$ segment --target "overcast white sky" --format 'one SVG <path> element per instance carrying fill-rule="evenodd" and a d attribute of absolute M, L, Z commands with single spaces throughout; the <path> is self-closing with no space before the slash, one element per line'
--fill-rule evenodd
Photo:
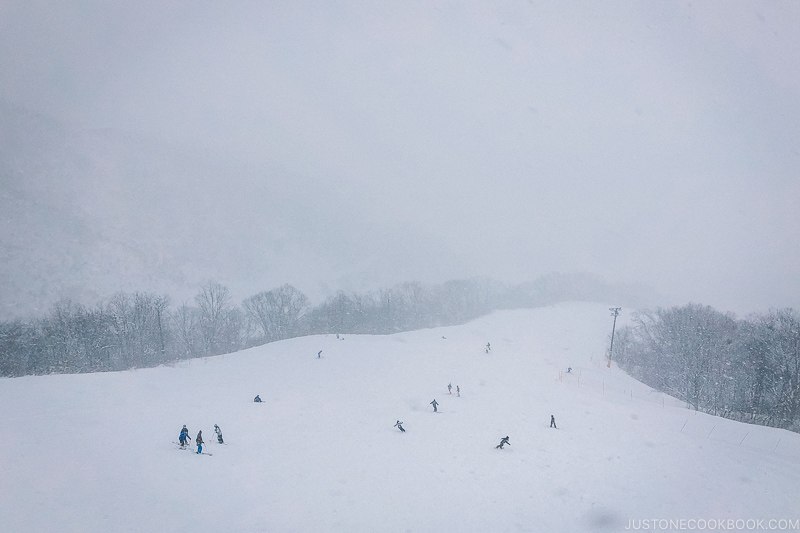
<path fill-rule="evenodd" d="M 800 2 L 677 2 L 395 1 L 391 2 L 219 1 L 55 2 L 6 0 L 0 4 L 0 98 L 84 128 L 112 128 L 166 141 L 203 147 L 207 152 L 255 165 L 277 165 L 308 179 L 273 185 L 305 197 L 337 190 L 337 207 L 346 225 L 387 228 L 386 236 L 372 235 L 361 247 L 343 246 L 339 264 L 357 263 L 356 274 L 387 282 L 427 277 L 432 281 L 480 274 L 517 282 L 552 271 L 587 271 L 615 281 L 647 282 L 679 304 L 690 300 L 741 312 L 800 305 L 800 176 Z M 329 246 L 327 257 L 336 257 L 338 246 Z"/>

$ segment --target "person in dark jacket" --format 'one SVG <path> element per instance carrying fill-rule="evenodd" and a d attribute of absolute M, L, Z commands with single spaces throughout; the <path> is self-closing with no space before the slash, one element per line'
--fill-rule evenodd
<path fill-rule="evenodd" d="M 500 444 L 496 446 L 496 448 L 501 449 L 503 449 L 504 445 L 507 444 L 510 446 L 509 436 L 506 436 L 501 439 Z"/>
<path fill-rule="evenodd" d="M 550 425 L 551 428 L 557 428 L 555 420 L 554 415 L 551 414 Z"/>
<path fill-rule="evenodd" d="M 262 401 L 259 395 L 256 395 L 255 399 L 254 397 L 254 402 L 259 403 L 263 402 Z"/>
<path fill-rule="evenodd" d="M 214 430 L 217 436 L 218 442 L 220 444 L 224 444 L 223 438 L 221 430 L 218 425 L 214 424 Z"/>
<path fill-rule="evenodd" d="M 200 430 L 197 435 L 196 439 L 197 449 L 197 454 L 201 454 L 202 453 L 202 449 L 204 442 L 202 436 L 202 430 Z"/>
<path fill-rule="evenodd" d="M 437 412 L 438 410 L 437 408 L 438 404 L 438 403 L 435 399 L 431 402 L 430 403 L 433 407 L 434 412 Z"/>
<path fill-rule="evenodd" d="M 398 428 L 401 432 L 405 432 L 404 428 L 402 426 L 403 422 L 397 420 L 395 425 L 393 426 Z"/>

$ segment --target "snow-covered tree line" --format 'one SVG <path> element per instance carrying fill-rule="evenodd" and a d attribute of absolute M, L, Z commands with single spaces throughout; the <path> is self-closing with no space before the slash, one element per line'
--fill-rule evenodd
<path fill-rule="evenodd" d="M 87 307 L 67 300 L 56 303 L 46 316 L 32 320 L 0 322 L 0 376 L 17 376 L 35 374 L 95 372 L 154 366 L 184 359 L 231 352 L 247 347 L 302 335 L 328 333 L 388 333 L 418 328 L 462 323 L 497 308 L 499 285 L 486 280 L 464 280 L 435 285 L 404 283 L 389 289 L 365 293 L 339 292 L 316 307 L 310 306 L 307 296 L 291 285 L 285 285 L 247 297 L 238 307 L 234 304 L 228 288 L 218 283 L 210 283 L 200 289 L 192 305 L 184 304 L 171 309 L 168 297 L 145 293 L 120 293 L 94 307 Z"/>
<path fill-rule="evenodd" d="M 686 306 L 636 313 L 632 325 L 618 331 L 614 346 L 614 358 L 622 368 L 638 379 L 653 387 L 683 400 L 696 409 L 734 419 L 800 431 L 800 315 L 792 309 L 778 310 L 740 320 L 706 306 L 691 304 Z"/>

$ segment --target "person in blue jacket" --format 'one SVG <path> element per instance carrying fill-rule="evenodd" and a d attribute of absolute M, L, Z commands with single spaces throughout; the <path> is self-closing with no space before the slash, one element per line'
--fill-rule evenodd
<path fill-rule="evenodd" d="M 183 447 L 187 445 L 188 443 L 189 436 L 189 432 L 185 424 L 183 426 L 180 432 L 179 437 L 180 446 Z"/>

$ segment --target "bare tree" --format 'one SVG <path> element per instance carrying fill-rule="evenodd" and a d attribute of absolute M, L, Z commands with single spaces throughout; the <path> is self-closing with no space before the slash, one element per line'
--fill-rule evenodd
<path fill-rule="evenodd" d="M 177 338 L 178 347 L 178 358 L 191 358 L 198 357 L 201 353 L 201 336 L 199 324 L 199 311 L 183 303 L 175 312 L 170 314 L 170 322 Z"/>
<path fill-rule="evenodd" d="M 796 312 L 789 310 L 775 311 L 748 321 L 737 321 L 731 316 L 703 306 L 691 304 L 686 306 L 636 314 L 632 328 L 623 328 L 624 348 L 619 358 L 620 366 L 646 383 L 685 400 L 696 409 L 736 419 L 800 430 L 800 320 Z"/>
<path fill-rule="evenodd" d="M 268 342 L 291 337 L 298 333 L 298 325 L 308 306 L 308 299 L 301 291 L 290 285 L 287 284 L 269 291 L 259 293 L 244 300 L 243 307 L 249 320 L 255 324 L 260 331 L 264 340 Z"/>
<path fill-rule="evenodd" d="M 760 322 L 769 340 L 769 353 L 773 371 L 773 378 L 771 382 L 772 395 L 775 399 L 775 413 L 779 427 L 788 427 L 794 423 L 800 413 L 800 319 L 794 311 L 787 309 L 772 312 Z"/>
<path fill-rule="evenodd" d="M 199 309 L 200 329 L 203 345 L 204 353 L 209 354 L 223 353 L 225 349 L 222 338 L 225 325 L 228 319 L 227 315 L 230 311 L 230 293 L 228 288 L 216 282 L 210 282 L 203 287 L 195 299 Z"/>
<path fill-rule="evenodd" d="M 18 321 L 0 323 L 0 376 L 21 376 L 31 372 L 37 372 L 37 366 L 41 358 L 39 353 L 41 341 L 41 337 L 34 326 Z"/>

